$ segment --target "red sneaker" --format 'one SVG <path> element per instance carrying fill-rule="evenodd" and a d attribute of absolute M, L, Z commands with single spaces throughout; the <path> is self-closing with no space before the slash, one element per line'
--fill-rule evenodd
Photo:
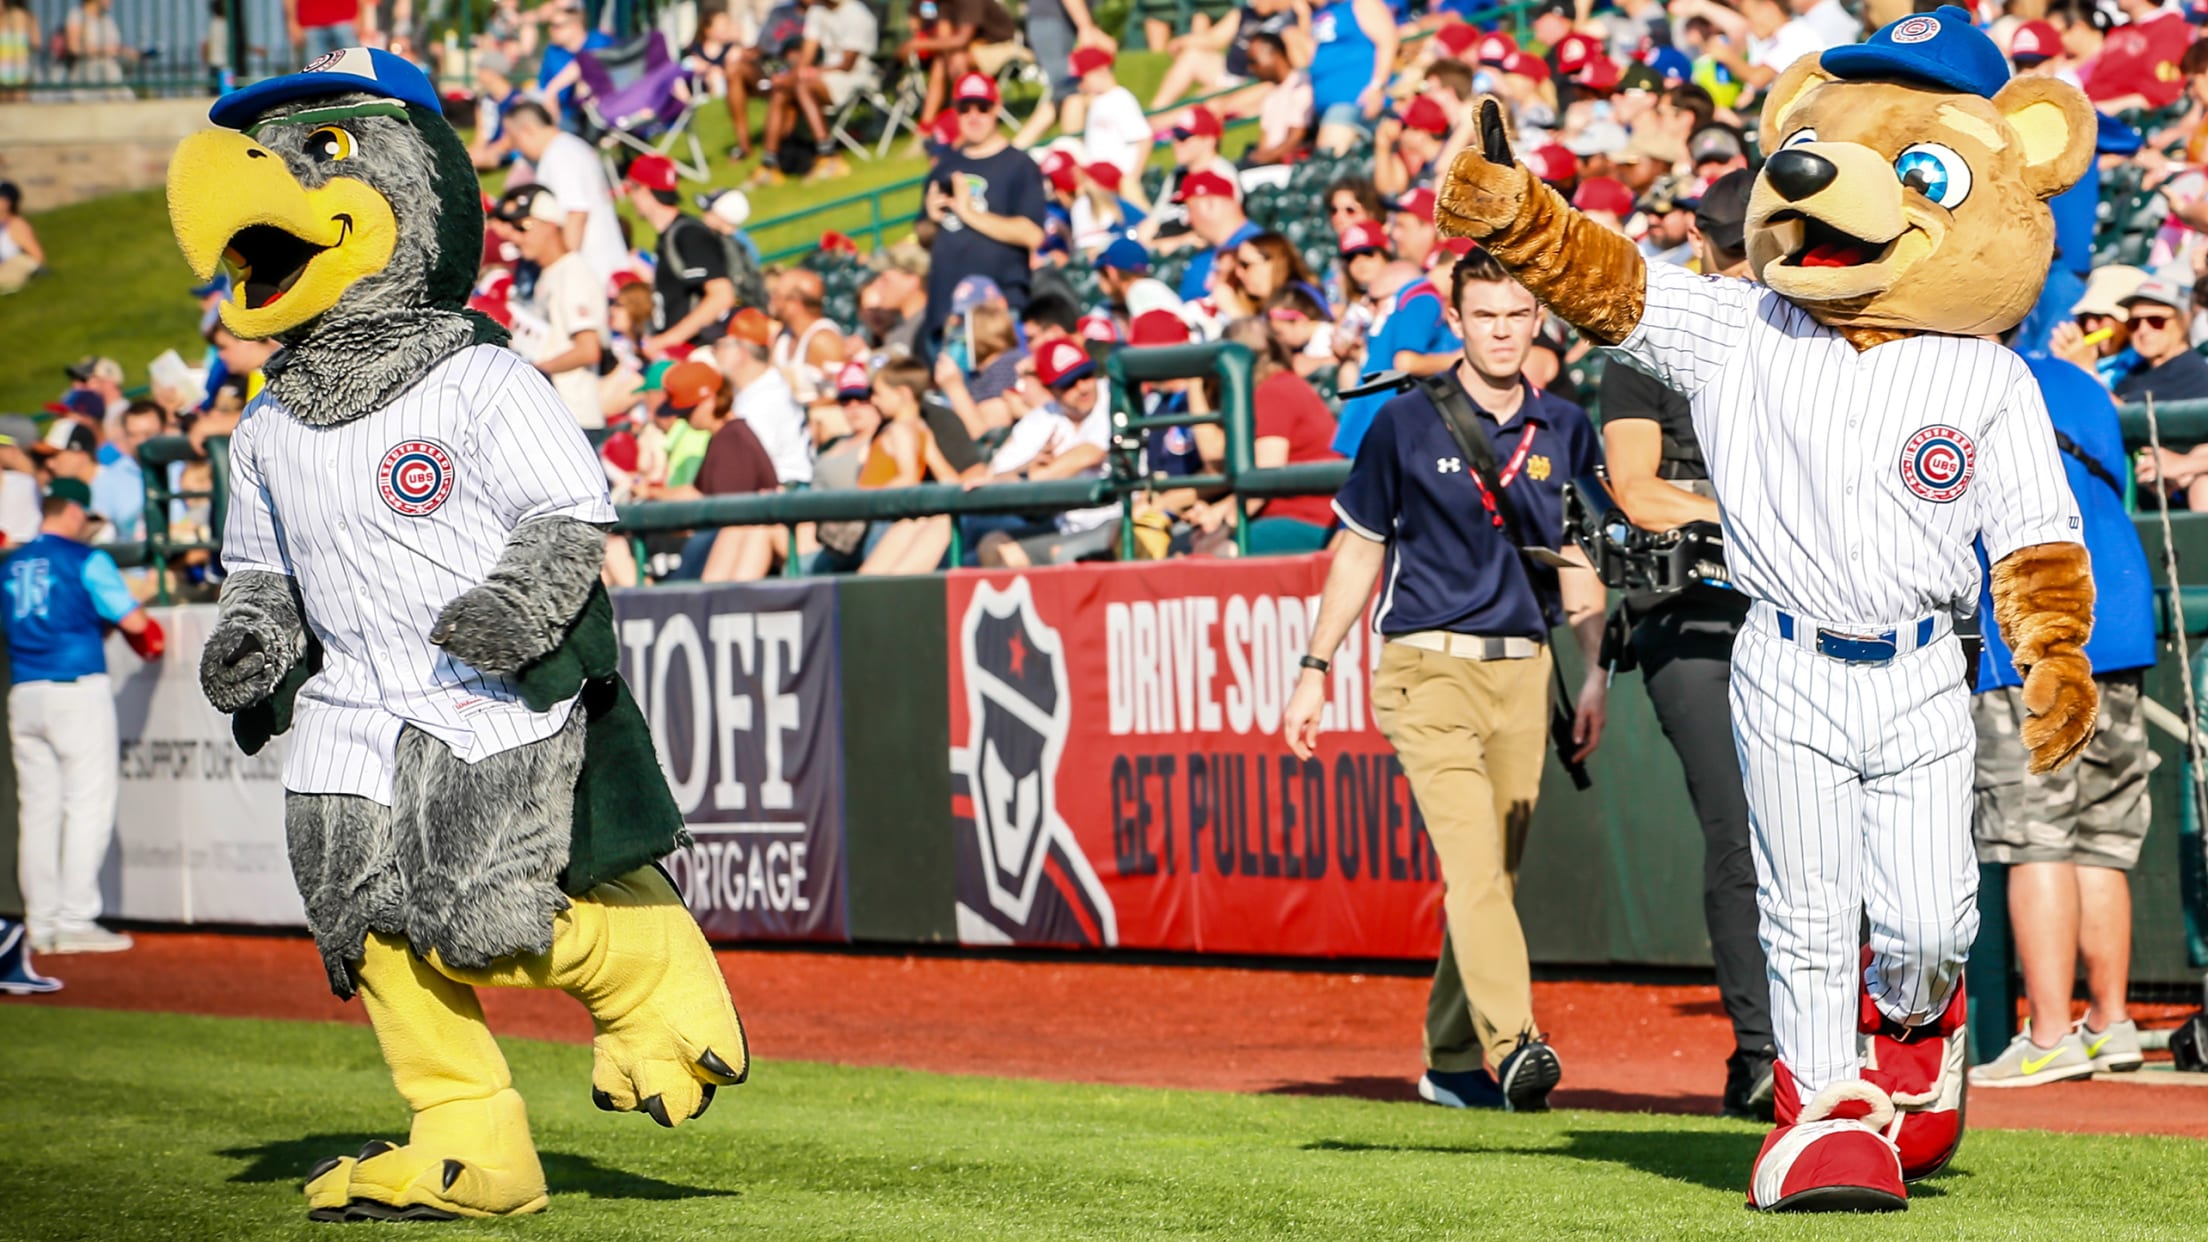
<path fill-rule="evenodd" d="M 1897 1114 L 1884 1132 L 1899 1152 L 1906 1181 L 1914 1182 L 1935 1175 L 1952 1160 L 1963 1139 L 1967 1082 L 1967 1002 L 1964 988 L 1959 981 L 1946 1009 L 1934 1022 L 1913 1028 L 1901 1028 L 1883 1017 L 1865 989 L 1861 1003 L 1859 1030 L 1862 1036 L 1863 1079 L 1889 1095 Z"/>
<path fill-rule="evenodd" d="M 1805 1106 L 1800 1103 L 1792 1077 L 1781 1063 L 1776 1075 L 1782 1117 L 1792 1114 L 1767 1137 L 1752 1170 L 1747 1206 L 1762 1211 L 1895 1211 L 1907 1208 L 1907 1196 L 1899 1158 L 1892 1144 L 1879 1132 L 1893 1120 L 1894 1107 L 1877 1088 L 1861 1081 L 1833 1083 Z"/>

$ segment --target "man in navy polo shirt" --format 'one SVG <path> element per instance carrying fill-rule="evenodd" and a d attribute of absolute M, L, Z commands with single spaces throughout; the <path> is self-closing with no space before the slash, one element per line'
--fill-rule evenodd
<path fill-rule="evenodd" d="M 1606 682 L 1598 660 L 1606 592 L 1590 569 L 1551 570 L 1527 560 L 1521 547 L 1561 548 L 1561 484 L 1595 469 L 1600 460 L 1598 435 L 1580 407 L 1535 389 L 1520 373 L 1541 315 L 1538 302 L 1483 250 L 1457 261 L 1448 319 L 1465 344 L 1453 373 L 1478 411 L 1504 497 L 1491 497 L 1432 400 L 1417 388 L 1384 402 L 1375 412 L 1335 506 L 1349 534 L 1336 550 L 1283 732 L 1299 758 L 1311 756 L 1325 702 L 1331 659 L 1384 572 L 1386 585 L 1373 615 L 1384 646 L 1372 688 L 1373 715 L 1400 757 L 1442 869 L 1448 928 L 1429 1003 L 1422 1098 L 1452 1107 L 1541 1108 L 1560 1076 L 1560 1063 L 1533 1023 L 1527 950 L 1513 901 L 1515 872 L 1542 775 L 1552 675 L 1551 629 L 1569 619 L 1588 670 L 1579 695 L 1573 733 L 1579 759 L 1593 752 L 1606 716 Z"/>

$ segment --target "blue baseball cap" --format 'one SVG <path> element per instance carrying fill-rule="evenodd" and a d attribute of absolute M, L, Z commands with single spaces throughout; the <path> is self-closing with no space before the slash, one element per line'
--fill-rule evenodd
<path fill-rule="evenodd" d="M 1116 239 L 1106 246 L 1093 263 L 1093 267 L 1099 270 L 1107 269 L 1137 274 L 1148 273 L 1151 265 L 1151 257 L 1147 249 L 1132 238 L 1123 236 Z"/>
<path fill-rule="evenodd" d="M 1897 78 L 1990 98 L 2011 78 L 2006 58 L 1992 39 L 1973 25 L 1968 11 L 1948 4 L 1931 13 L 1903 18 L 1884 27 L 1864 43 L 1831 49 L 1821 55 L 1822 68 L 1844 80 Z"/>
<path fill-rule="evenodd" d="M 417 104 L 441 114 L 441 102 L 428 76 L 402 57 L 380 50 L 355 47 L 324 54 L 294 74 L 266 79 L 219 98 L 209 111 L 210 122 L 226 128 L 242 129 L 272 106 L 300 99 L 357 92 L 408 104 Z"/>
<path fill-rule="evenodd" d="M 2096 112 L 2097 130 L 2096 150 L 2098 154 L 2116 155 L 2121 156 L 2135 154 L 2143 145 L 2144 139 L 2138 130 L 2105 113 Z"/>
<path fill-rule="evenodd" d="M 1652 49 L 1645 55 L 1643 62 L 1651 70 L 1666 80 L 1675 79 L 1682 82 L 1689 80 L 1693 72 L 1693 62 L 1687 54 L 1676 47 L 1666 45 Z"/>

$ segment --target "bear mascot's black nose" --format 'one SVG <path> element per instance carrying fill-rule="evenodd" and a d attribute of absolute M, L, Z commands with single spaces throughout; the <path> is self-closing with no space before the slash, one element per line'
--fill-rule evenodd
<path fill-rule="evenodd" d="M 1837 165 L 1818 155 L 1801 149 L 1785 149 L 1773 154 L 1767 161 L 1764 174 L 1776 190 L 1788 201 L 1798 201 L 1821 191 L 1834 181 L 1838 173 Z"/>

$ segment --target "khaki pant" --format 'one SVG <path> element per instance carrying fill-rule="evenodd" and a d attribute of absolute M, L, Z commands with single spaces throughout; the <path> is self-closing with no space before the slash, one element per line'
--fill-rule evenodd
<path fill-rule="evenodd" d="M 1544 765 L 1552 657 L 1547 648 L 1531 659 L 1476 661 L 1389 643 L 1375 675 L 1373 702 L 1377 722 L 1402 762 L 1439 861 L 1445 885 L 1447 932 L 1429 1000 L 1425 1059 L 1432 1070 L 1473 1070 L 1498 1063 L 1533 1029 L 1527 948 L 1514 903 L 1515 877 L 1537 797 Z"/>

